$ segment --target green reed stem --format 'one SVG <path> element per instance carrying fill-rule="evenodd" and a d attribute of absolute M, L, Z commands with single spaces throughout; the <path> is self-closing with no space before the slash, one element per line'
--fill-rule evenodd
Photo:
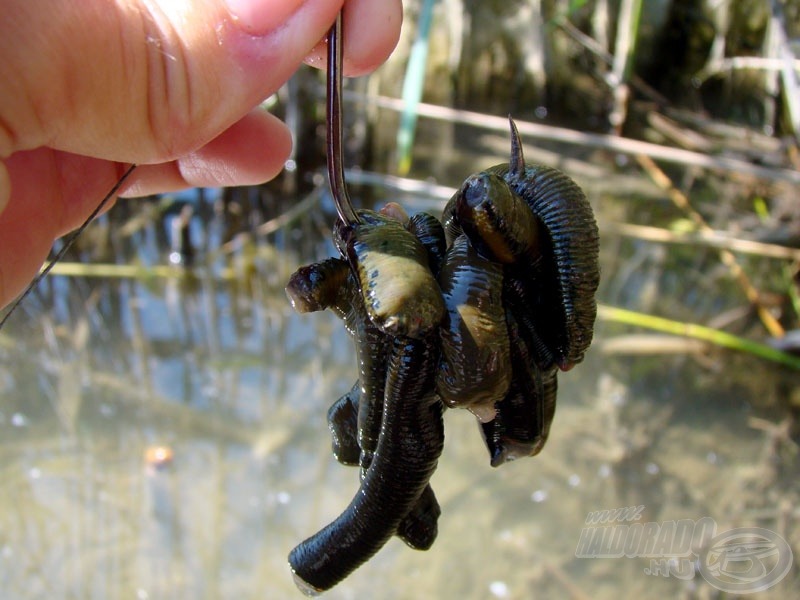
<path fill-rule="evenodd" d="M 419 21 L 417 37 L 411 49 L 403 85 L 402 98 L 404 105 L 397 135 L 398 174 L 404 176 L 409 172 L 411 165 L 411 150 L 413 145 L 418 114 L 418 106 L 422 96 L 428 52 L 431 22 L 433 17 L 433 10 L 436 0 L 425 0 L 422 6 Z"/>
<path fill-rule="evenodd" d="M 691 323 L 682 322 L 607 305 L 598 305 L 598 318 L 603 321 L 614 322 L 636 326 L 671 334 L 705 341 L 721 347 L 750 354 L 800 371 L 800 358 L 762 343 L 757 342 L 729 333 L 708 327 Z"/>

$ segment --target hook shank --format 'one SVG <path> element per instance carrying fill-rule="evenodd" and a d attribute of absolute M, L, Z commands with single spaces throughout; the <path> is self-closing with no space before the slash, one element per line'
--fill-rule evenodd
<path fill-rule="evenodd" d="M 361 221 L 353 208 L 345 185 L 344 174 L 344 168 L 342 162 L 342 105 L 341 101 L 342 79 L 342 15 L 341 10 L 328 34 L 327 76 L 326 81 L 327 115 L 326 122 L 327 128 L 326 145 L 328 176 L 333 199 L 340 219 L 347 225 Z"/>

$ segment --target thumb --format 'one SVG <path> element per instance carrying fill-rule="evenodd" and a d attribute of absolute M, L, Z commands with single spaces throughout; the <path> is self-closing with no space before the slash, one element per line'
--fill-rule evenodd
<path fill-rule="evenodd" d="M 173 160 L 203 145 L 234 123 L 287 80 L 306 55 L 326 33 L 343 0 L 178 0 L 86 0 L 79 2 L 54 2 L 50 0 L 9 0 L 3 3 L 4 16 L 0 23 L 0 89 L 4 90 L 0 103 L 0 156 L 43 146 L 74 153 L 123 162 L 155 163 Z"/>

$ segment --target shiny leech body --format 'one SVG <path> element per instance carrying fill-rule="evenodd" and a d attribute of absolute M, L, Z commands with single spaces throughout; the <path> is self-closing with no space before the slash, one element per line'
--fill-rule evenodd
<path fill-rule="evenodd" d="M 491 172 L 483 172 L 471 176 L 466 180 L 456 198 L 455 209 L 459 225 L 479 253 L 492 261 L 503 264 L 510 264 L 524 260 L 533 264 L 539 255 L 539 222 L 523 199 L 514 192 L 503 178 Z"/>
<path fill-rule="evenodd" d="M 329 35 L 328 110 L 328 163 L 331 188 L 339 217 L 332 235 L 342 257 L 299 268 L 287 284 L 287 293 L 295 309 L 302 313 L 329 308 L 342 319 L 355 344 L 359 378 L 353 388 L 333 404 L 327 413 L 334 457 L 344 464 L 360 466 L 360 488 L 347 508 L 332 522 L 294 548 L 288 558 L 298 586 L 306 594 L 316 594 L 335 585 L 379 550 L 393 534 L 398 536 L 413 548 L 423 550 L 432 546 L 438 531 L 439 504 L 428 482 L 435 469 L 444 441 L 441 403 L 433 390 L 439 350 L 435 331 L 444 315 L 444 304 L 428 259 L 444 252 L 444 233 L 425 218 L 410 220 L 399 205 L 388 204 L 381 213 L 353 210 L 346 190 L 341 159 L 341 39 L 339 18 Z"/>
<path fill-rule="evenodd" d="M 408 217 L 400 207 L 390 202 L 379 212 L 360 210 L 358 222 L 335 224 L 333 238 L 341 256 L 298 269 L 286 289 L 299 313 L 328 308 L 342 318 L 355 346 L 360 380 L 327 411 L 334 455 L 341 463 L 360 466 L 361 488 L 342 515 L 292 551 L 289 561 L 302 590 L 311 594 L 330 588 L 371 556 L 394 534 L 416 549 L 428 549 L 436 538 L 441 510 L 429 482 L 443 443 L 442 406 L 467 408 L 477 416 L 492 466 L 539 453 L 547 440 L 555 412 L 558 371 L 581 361 L 591 340 L 597 283 L 597 229 L 587 201 L 573 181 L 555 169 L 525 165 L 513 121 L 511 162 L 468 177 L 444 210 L 443 223 L 425 212 Z"/>
<path fill-rule="evenodd" d="M 354 386 L 331 406 L 328 412 L 328 424 L 331 432 L 333 456 L 342 464 L 360 466 L 362 479 L 369 470 L 381 436 L 386 387 L 389 370 L 388 364 L 393 338 L 381 332 L 371 321 L 363 304 L 362 298 L 347 261 L 335 257 L 299 269 L 290 278 L 286 290 L 294 307 L 312 307 L 316 311 L 328 309 L 341 318 L 354 343 L 359 376 Z M 432 490 L 427 490 L 419 506 L 415 506 L 410 514 L 402 520 L 397 535 L 412 547 L 422 549 L 430 547 L 436 536 L 436 521 L 439 509 Z M 318 300 L 323 299 L 329 303 L 323 303 Z"/>
<path fill-rule="evenodd" d="M 394 219 L 373 211 L 359 211 L 360 223 L 340 226 L 334 236 L 340 251 L 347 257 L 357 279 L 363 298 L 364 304 L 371 319 L 385 334 L 415 337 L 424 336 L 438 325 L 444 314 L 444 305 L 433 275 L 428 264 L 428 252 L 422 242 L 401 223 Z M 385 283 L 391 279 L 391 286 Z"/>
<path fill-rule="evenodd" d="M 517 458 L 538 454 L 546 441 L 555 411 L 557 387 L 557 368 L 567 371 L 581 361 L 591 341 L 596 311 L 595 294 L 599 282 L 598 231 L 589 203 L 580 188 L 565 174 L 553 168 L 525 164 L 517 127 L 510 121 L 512 144 L 510 161 L 469 177 L 444 209 L 443 217 L 448 243 L 455 245 L 464 234 L 478 253 L 502 266 L 502 301 L 511 353 L 510 384 L 502 400 L 495 403 L 495 418 L 480 425 L 493 467 Z"/>
<path fill-rule="evenodd" d="M 328 412 L 328 423 L 332 439 L 332 454 L 342 465 L 359 466 L 361 454 L 357 433 L 358 429 L 358 410 L 361 393 L 360 381 L 357 381 L 352 388 L 332 405 Z M 406 517 L 401 520 L 395 534 L 413 549 L 428 550 L 435 540 L 438 532 L 438 520 L 441 510 L 432 488 L 429 483 L 424 489 L 418 501 L 414 504 Z M 367 472 L 363 469 L 362 474 Z"/>
<path fill-rule="evenodd" d="M 469 409 L 482 422 L 492 421 L 495 414 L 495 404 L 505 396 L 510 380 L 510 351 L 502 298 L 502 266 L 480 256 L 463 234 L 451 245 L 445 257 L 439 279 L 447 311 L 440 333 L 441 351 L 441 367 L 437 375 L 437 390 L 446 405 L 453 408 L 461 407 Z"/>
<path fill-rule="evenodd" d="M 441 404 L 432 391 L 436 360 L 436 346 L 431 335 L 428 339 L 394 338 L 390 355 L 381 436 L 372 462 L 362 480 L 359 491 L 341 515 L 331 523 L 293 549 L 288 558 L 298 583 L 304 591 L 315 593 L 327 590 L 343 579 L 380 549 L 398 530 L 402 521 L 420 500 L 435 469 L 444 441 Z"/>
<path fill-rule="evenodd" d="M 518 129 L 510 119 L 512 144 L 510 162 L 494 166 L 479 174 L 471 176 L 444 209 L 443 220 L 449 244 L 463 231 L 485 257 L 507 264 L 506 276 L 512 283 L 506 286 L 506 294 L 519 295 L 511 302 L 527 314 L 536 331 L 531 337 L 540 338 L 551 351 L 555 363 L 563 370 L 568 370 L 581 361 L 591 342 L 596 312 L 595 294 L 599 283 L 599 234 L 590 204 L 580 187 L 567 175 L 556 169 L 539 165 L 525 165 Z M 513 198 L 524 200 L 534 217 L 532 221 L 518 212 L 519 201 Z M 482 198 L 475 190 L 478 185 L 487 191 Z M 526 239 L 536 239 L 532 246 L 526 247 Z"/>
<path fill-rule="evenodd" d="M 536 356 L 532 354 L 526 341 L 520 337 L 519 325 L 510 310 L 506 308 L 506 316 L 511 353 L 512 376 L 508 392 L 498 404 L 496 417 L 490 422 L 481 424 L 483 435 L 489 451 L 491 465 L 496 466 L 520 458 L 538 454 L 546 442 L 555 411 L 557 388 L 557 369 L 554 365 L 544 369 L 539 368 Z"/>
<path fill-rule="evenodd" d="M 329 308 L 342 317 L 354 340 L 358 358 L 360 382 L 330 408 L 329 419 L 335 456 L 347 464 L 360 464 L 362 469 L 361 486 L 353 501 L 337 519 L 294 549 L 290 555 L 292 568 L 304 591 L 320 591 L 332 586 L 372 555 L 395 533 L 413 548 L 428 549 L 435 539 L 440 510 L 428 480 L 434 469 L 443 443 L 440 403 L 433 393 L 433 377 L 438 360 L 438 346 L 430 339 L 414 339 L 403 336 L 389 336 L 374 325 L 366 309 L 359 286 L 346 260 L 329 259 L 297 271 L 290 280 L 287 291 L 295 306 L 312 306 L 317 310 Z M 389 282 L 393 273 L 385 273 L 390 262 L 374 274 Z M 384 485 L 387 478 L 393 480 L 399 488 Z M 420 257 L 428 265 L 425 247 Z M 318 299 L 330 301 L 328 305 Z"/>
<path fill-rule="evenodd" d="M 442 406 L 467 408 L 477 416 L 492 466 L 539 453 L 546 442 L 555 411 L 558 369 L 567 370 L 582 360 L 591 340 L 596 308 L 594 297 L 599 280 L 597 230 L 588 201 L 574 182 L 556 169 L 525 165 L 518 133 L 511 121 L 512 149 L 510 162 L 470 176 L 446 206 L 442 221 L 424 213 L 408 217 L 402 208 L 391 202 L 379 212 L 361 210 L 339 220 L 334 228 L 333 240 L 341 255 L 300 269 L 291 278 L 286 291 L 298 313 L 330 309 L 342 319 L 355 344 L 359 381 L 327 411 L 334 456 L 343 464 L 360 466 L 360 490 L 338 518 L 292 550 L 289 560 L 300 589 L 311 595 L 332 587 L 375 553 L 394 534 L 416 549 L 428 549 L 436 538 L 441 511 L 429 482 L 443 446 Z"/>

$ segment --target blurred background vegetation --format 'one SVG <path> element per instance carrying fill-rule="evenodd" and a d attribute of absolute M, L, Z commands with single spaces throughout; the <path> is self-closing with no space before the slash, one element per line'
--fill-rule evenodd
<path fill-rule="evenodd" d="M 371 597 L 394 598 L 516 598 L 721 597 L 696 571 L 688 579 L 646 576 L 646 559 L 588 560 L 573 556 L 587 512 L 643 504 L 648 522 L 712 516 L 720 531 L 743 526 L 767 527 L 787 539 L 796 562 L 783 582 L 763 595 L 780 599 L 800 595 L 800 424 L 800 202 L 800 60 L 800 0 L 406 0 L 402 39 L 392 58 L 374 74 L 345 82 L 345 160 L 353 200 L 366 208 L 397 200 L 410 211 L 438 211 L 467 175 L 509 159 L 507 115 L 513 114 L 524 140 L 526 160 L 563 169 L 584 188 L 596 212 L 601 234 L 601 303 L 593 348 L 584 363 L 560 379 L 559 405 L 548 445 L 537 458 L 492 469 L 469 414 L 450 410 L 446 416 L 447 446 L 433 484 L 443 508 L 439 540 L 427 555 L 393 543 L 329 595 L 333 598 Z M 353 355 L 341 324 L 328 314 L 293 315 L 282 289 L 295 267 L 334 254 L 329 234 L 335 215 L 325 179 L 323 74 L 305 67 L 265 105 L 291 126 L 296 146 L 283 174 L 265 186 L 189 192 L 120 203 L 91 226 L 0 332 L 0 583 L 8 598 L 294 598 L 285 552 L 341 511 L 357 488 L 357 473 L 337 465 L 330 454 L 325 411 L 356 377 Z"/>

